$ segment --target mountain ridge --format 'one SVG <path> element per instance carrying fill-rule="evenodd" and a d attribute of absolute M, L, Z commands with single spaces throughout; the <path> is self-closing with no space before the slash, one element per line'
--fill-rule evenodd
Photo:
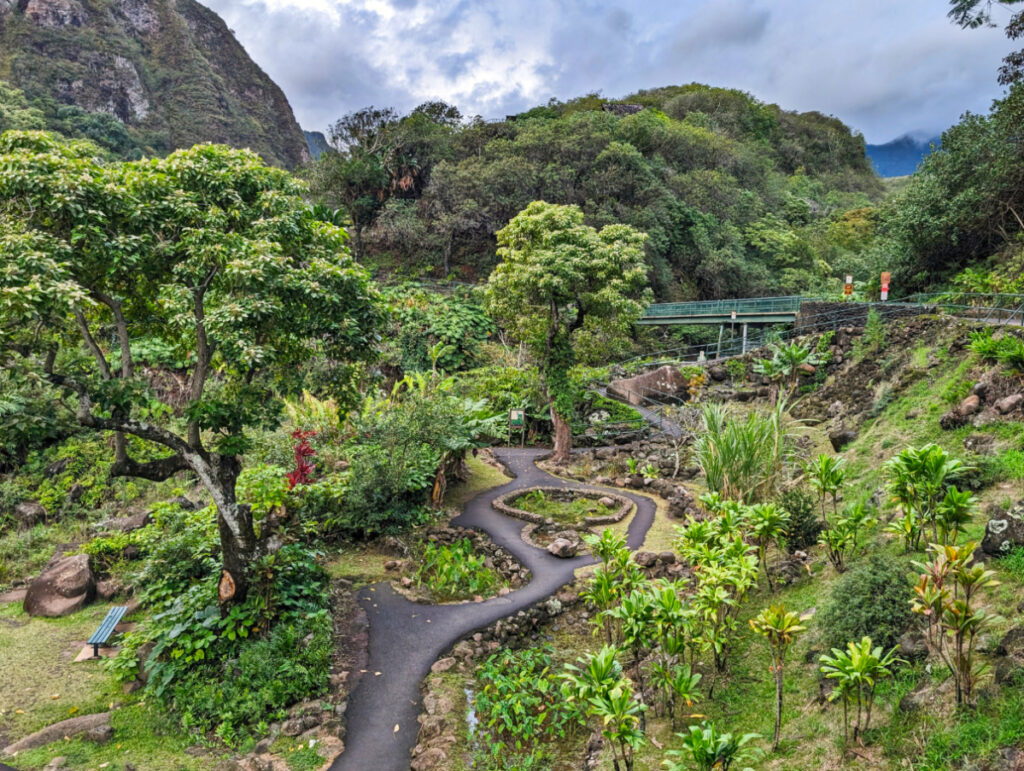
<path fill-rule="evenodd" d="M 48 124 L 59 123 L 80 112 L 78 124 L 91 126 L 110 116 L 123 126 L 128 139 L 110 148 L 128 157 L 164 153 L 206 141 L 251 148 L 272 164 L 293 168 L 309 158 L 304 138 L 283 91 L 255 64 L 218 14 L 193 0 L 0 0 L 0 79 L 9 81 L 48 116 Z"/>

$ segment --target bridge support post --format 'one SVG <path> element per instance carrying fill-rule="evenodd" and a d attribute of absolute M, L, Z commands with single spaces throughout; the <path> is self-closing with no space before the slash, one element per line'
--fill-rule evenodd
<path fill-rule="evenodd" d="M 724 324 L 720 324 L 718 339 L 716 354 L 716 359 L 721 359 L 721 344 L 724 331 Z"/>
<path fill-rule="evenodd" d="M 747 340 L 748 324 L 745 322 L 742 326 L 742 353 L 746 354 L 747 350 Z"/>

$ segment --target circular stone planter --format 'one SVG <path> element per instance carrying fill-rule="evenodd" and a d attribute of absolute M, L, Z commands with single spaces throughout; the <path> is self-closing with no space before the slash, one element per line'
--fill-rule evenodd
<path fill-rule="evenodd" d="M 492 501 L 492 507 L 500 513 L 538 525 L 550 524 L 547 518 L 535 513 L 517 507 L 513 505 L 518 499 L 535 491 L 543 492 L 546 497 L 559 501 L 569 501 L 580 498 L 596 500 L 607 498 L 618 504 L 618 508 L 610 515 L 585 517 L 580 523 L 557 523 L 567 528 L 571 527 L 603 525 L 619 522 L 634 509 L 633 501 L 617 493 L 600 490 L 556 487 L 550 486 L 536 486 L 538 487 L 523 488 L 506 493 Z"/>

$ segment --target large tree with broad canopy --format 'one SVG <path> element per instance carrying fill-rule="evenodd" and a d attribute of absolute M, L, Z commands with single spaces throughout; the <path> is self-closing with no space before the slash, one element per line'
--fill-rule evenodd
<path fill-rule="evenodd" d="M 223 555 L 222 602 L 240 602 L 248 592 L 250 564 L 262 553 L 269 526 L 255 522 L 248 507 L 237 502 L 235 491 L 247 427 L 274 425 L 279 411 L 269 385 L 316 356 L 336 365 L 339 385 L 351 384 L 352 364 L 370 356 L 380 308 L 366 273 L 348 254 L 345 231 L 318 220 L 301 197 L 304 188 L 284 171 L 267 167 L 254 153 L 207 144 L 162 159 L 105 164 L 90 143 L 66 143 L 42 132 L 9 132 L 0 136 L 0 362 L 24 376 L 47 381 L 73 402 L 81 426 L 114 434 L 114 475 L 163 480 L 182 470 L 192 470 L 216 503 Z M 163 449 L 144 462 L 132 456 L 127 434 Z"/>
<path fill-rule="evenodd" d="M 548 395 L 555 436 L 553 460 L 559 464 L 568 460 L 572 443 L 571 418 L 574 406 L 569 372 L 575 362 L 573 338 L 587 324 L 597 322 L 626 332 L 643 311 L 647 276 L 643 246 L 646 236 L 628 225 L 610 224 L 598 231 L 586 224 L 580 207 L 534 201 L 496 234 L 501 262 L 491 274 L 486 294 L 489 313 L 527 345 L 540 367 Z"/>

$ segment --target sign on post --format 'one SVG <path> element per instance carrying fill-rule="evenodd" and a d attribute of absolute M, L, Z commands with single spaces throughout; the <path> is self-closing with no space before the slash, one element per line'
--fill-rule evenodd
<path fill-rule="evenodd" d="M 881 272 L 881 285 L 880 298 L 882 302 L 887 300 L 889 291 L 891 274 L 890 272 Z"/>
<path fill-rule="evenodd" d="M 521 444 L 525 446 L 525 411 L 522 409 L 510 409 L 509 413 L 508 430 L 508 444 L 511 445 L 511 436 L 513 428 L 520 430 L 521 434 Z"/>
<path fill-rule="evenodd" d="M 853 275 L 846 275 L 846 279 L 844 289 L 844 295 L 848 297 L 853 294 Z"/>

